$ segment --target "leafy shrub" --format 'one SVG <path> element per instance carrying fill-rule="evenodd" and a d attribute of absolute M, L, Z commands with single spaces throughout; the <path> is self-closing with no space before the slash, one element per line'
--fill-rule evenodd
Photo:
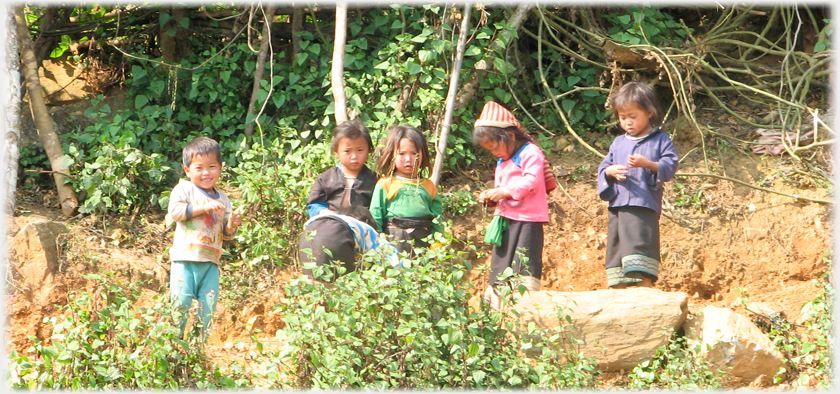
<path fill-rule="evenodd" d="M 451 219 L 456 216 L 461 216 L 469 212 L 472 207 L 478 204 L 474 197 L 470 192 L 463 190 L 456 190 L 451 192 L 443 193 L 441 195 L 444 216 Z"/>
<path fill-rule="evenodd" d="M 670 338 L 669 343 L 659 348 L 652 360 L 648 360 L 635 367 L 628 376 L 628 388 L 635 389 L 700 390 L 717 390 L 722 388 L 726 376 L 724 372 L 716 369 L 711 363 L 700 356 L 701 345 L 699 341 L 676 335 Z"/>
<path fill-rule="evenodd" d="M 663 12 L 657 7 L 648 7 L 630 6 L 625 10 L 604 15 L 605 19 L 613 23 L 608 32 L 611 37 L 617 41 L 630 45 L 648 43 L 657 46 L 666 46 L 679 47 L 682 40 L 687 39 L 687 34 L 682 25 L 669 14 Z M 687 30 L 693 33 L 693 28 Z"/>
<path fill-rule="evenodd" d="M 33 356 L 20 355 L 13 351 L 9 358 L 14 377 L 9 379 L 10 386 L 17 389 L 44 390 L 95 390 L 140 389 L 144 390 L 194 388 L 203 389 L 244 387 L 248 382 L 238 374 L 236 365 L 230 367 L 234 374 L 228 375 L 217 368 L 209 366 L 201 344 L 193 340 L 186 341 L 179 338 L 179 328 L 171 321 L 177 312 L 156 294 L 153 307 L 134 307 L 142 291 L 136 283 L 125 284 L 114 280 L 109 272 L 106 276 L 90 275 L 85 277 L 97 282 L 98 292 L 74 292 L 70 294 L 70 304 L 62 307 L 63 317 L 47 317 L 44 322 L 55 327 L 48 344 L 30 336 L 35 345 L 27 351 Z"/>
<path fill-rule="evenodd" d="M 284 140 L 279 138 L 272 141 L 270 146 L 265 147 L 255 144 L 248 150 L 242 152 L 240 162 L 234 171 L 243 203 L 248 206 L 248 219 L 238 231 L 237 241 L 244 246 L 240 257 L 249 264 L 256 265 L 266 260 L 272 266 L 283 265 L 295 259 L 294 248 L 306 217 L 306 201 L 316 176 L 336 163 L 328 141 L 313 143 L 293 150 L 291 145 L 297 145 L 299 140 Z"/>
<path fill-rule="evenodd" d="M 831 283 L 815 279 L 812 283 L 822 291 L 814 299 L 807 302 L 803 305 L 801 319 L 804 324 L 804 333 L 798 333 L 796 327 L 785 319 L 770 322 L 768 335 L 775 345 L 777 349 L 785 355 L 788 368 L 782 368 L 776 378 L 784 373 L 807 384 L 811 377 L 817 380 L 819 388 L 824 389 L 832 388 L 834 343 L 833 328 L 833 310 L 834 290 Z"/>
<path fill-rule="evenodd" d="M 306 201 L 316 176 L 335 163 L 336 159 L 329 147 L 329 141 L 316 142 L 300 147 L 300 140 L 293 137 L 294 130 L 289 130 L 289 137 L 273 139 L 266 148 L 255 142 L 248 150 L 239 151 L 238 164 L 235 168 L 225 167 L 232 174 L 228 179 L 237 184 L 241 202 L 246 206 L 245 219 L 237 231 L 236 244 L 230 248 L 226 248 L 226 274 L 220 278 L 222 287 L 230 290 L 220 294 L 222 300 L 226 300 L 231 308 L 237 308 L 254 289 L 254 282 L 266 284 L 274 276 L 266 273 L 278 267 L 293 264 L 297 261 L 297 243 L 307 215 Z"/>
<path fill-rule="evenodd" d="M 125 212 L 133 208 L 149 204 L 165 206 L 167 201 L 160 196 L 178 181 L 167 159 L 156 153 L 148 155 L 135 148 L 125 148 L 119 149 L 107 142 L 102 142 L 96 150 L 95 159 L 91 157 L 79 157 L 79 162 L 74 162 L 72 168 L 74 189 L 83 191 L 87 194 L 79 209 L 80 213 L 110 212 Z M 74 144 L 70 144 L 68 148 L 69 155 L 82 156 Z"/>
<path fill-rule="evenodd" d="M 462 253 L 445 247 L 421 252 L 422 258 L 404 261 L 404 269 L 385 267 L 366 259 L 362 268 L 338 278 L 330 286 L 319 282 L 310 283 L 302 279 L 291 281 L 286 289 L 287 298 L 277 308 L 282 309 L 286 326 L 277 335 L 288 338 L 287 347 L 272 358 L 274 387 L 301 389 L 461 389 L 588 388 L 594 385 L 595 372 L 591 361 L 560 347 L 561 334 L 542 331 L 532 325 L 524 334 L 517 331 L 510 315 L 492 310 L 484 303 L 479 311 L 467 304 L 475 290 L 466 280 L 466 268 L 459 258 Z M 543 348 L 538 357 L 530 358 L 525 355 L 525 349 Z M 295 381 L 281 379 L 289 376 L 295 377 Z"/>

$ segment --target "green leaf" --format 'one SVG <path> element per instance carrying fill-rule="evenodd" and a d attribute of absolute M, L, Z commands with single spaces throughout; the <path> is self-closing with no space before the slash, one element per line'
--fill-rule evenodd
<path fill-rule="evenodd" d="M 172 20 L 172 16 L 170 14 L 163 12 L 162 11 L 159 15 L 159 22 L 161 25 L 165 25 L 166 24 L 170 21 Z"/>
<path fill-rule="evenodd" d="M 135 104 L 135 109 L 139 109 L 146 105 L 149 101 L 149 99 L 144 95 L 140 94 L 135 97 L 135 101 L 134 106 Z"/>
<path fill-rule="evenodd" d="M 409 75 L 414 75 L 419 73 L 422 72 L 422 67 L 418 64 L 412 61 L 409 61 L 405 63 L 409 73 Z"/>
<path fill-rule="evenodd" d="M 75 163 L 74 159 L 68 155 L 64 154 L 62 158 L 62 165 L 66 168 L 71 168 Z"/>
<path fill-rule="evenodd" d="M 481 50 L 479 46 L 473 45 L 472 45 L 467 48 L 466 48 L 464 52 L 464 56 L 476 56 L 481 54 Z"/>

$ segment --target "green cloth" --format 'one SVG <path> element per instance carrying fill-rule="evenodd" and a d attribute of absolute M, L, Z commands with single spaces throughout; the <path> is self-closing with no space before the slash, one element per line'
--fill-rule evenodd
<path fill-rule="evenodd" d="M 441 197 L 437 192 L 436 186 L 431 181 L 423 179 L 419 184 L 400 180 L 394 177 L 381 178 L 377 183 L 373 191 L 370 207 L 370 213 L 379 226 L 379 231 L 385 233 L 386 222 L 388 218 L 399 217 L 421 217 L 430 216 L 437 219 L 430 228 L 432 232 L 442 233 L 444 229 L 440 223 L 443 209 Z"/>
<path fill-rule="evenodd" d="M 497 246 L 501 246 L 502 240 L 502 235 L 508 228 L 511 222 L 507 218 L 497 215 L 495 215 L 487 229 L 485 235 L 484 242 L 496 245 Z"/>

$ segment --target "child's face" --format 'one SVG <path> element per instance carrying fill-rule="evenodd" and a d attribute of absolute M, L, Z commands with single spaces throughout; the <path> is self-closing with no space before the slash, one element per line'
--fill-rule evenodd
<path fill-rule="evenodd" d="M 616 111 L 621 128 L 630 135 L 634 137 L 642 137 L 648 135 L 652 129 L 652 128 L 649 122 L 651 117 L 653 116 L 653 112 L 644 110 L 635 104 L 629 104 L 624 107 L 620 108 Z"/>
<path fill-rule="evenodd" d="M 213 192 L 214 186 L 220 177 L 222 169 L 222 165 L 214 154 L 205 154 L 193 155 L 190 165 L 183 168 L 187 176 L 194 184 L 208 192 Z"/>
<path fill-rule="evenodd" d="M 339 142 L 335 153 L 345 172 L 353 175 L 357 175 L 363 167 L 368 159 L 370 147 L 365 138 L 360 137 L 355 139 L 347 138 L 342 138 Z"/>
<path fill-rule="evenodd" d="M 395 165 L 395 174 L 406 177 L 416 177 L 417 173 L 419 170 L 418 166 L 422 159 L 421 154 L 413 142 L 407 138 L 402 138 L 399 143 L 397 150 L 394 155 Z"/>
<path fill-rule="evenodd" d="M 486 149 L 493 155 L 503 160 L 507 160 L 511 158 L 514 152 L 514 143 L 515 137 L 512 133 L 508 133 L 508 142 L 498 141 L 488 141 L 480 142 L 479 145 Z"/>

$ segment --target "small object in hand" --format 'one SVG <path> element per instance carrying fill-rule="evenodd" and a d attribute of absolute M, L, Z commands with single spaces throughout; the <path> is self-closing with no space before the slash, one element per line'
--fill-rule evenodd
<path fill-rule="evenodd" d="M 491 207 L 491 208 L 496 206 L 498 202 L 488 199 L 483 202 L 485 203 L 487 207 Z"/>

